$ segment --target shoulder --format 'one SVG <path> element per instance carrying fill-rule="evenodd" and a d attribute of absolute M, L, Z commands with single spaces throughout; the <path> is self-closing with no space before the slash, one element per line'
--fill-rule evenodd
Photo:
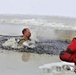
<path fill-rule="evenodd" d="M 22 37 L 18 42 L 18 45 L 24 44 L 22 43 L 26 41 L 27 40 Z"/>

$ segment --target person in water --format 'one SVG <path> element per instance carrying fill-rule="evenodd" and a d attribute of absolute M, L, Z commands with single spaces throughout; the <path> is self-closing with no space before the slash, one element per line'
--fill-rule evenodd
<path fill-rule="evenodd" d="M 72 40 L 70 44 L 68 45 L 66 50 L 62 51 L 61 51 L 59 56 L 62 61 L 70 62 L 74 63 L 75 67 L 74 65 L 74 71 L 76 74 L 76 35 Z"/>
<path fill-rule="evenodd" d="M 21 46 L 25 41 L 29 40 L 30 42 L 31 38 L 30 40 L 31 34 L 31 33 L 29 29 L 28 28 L 24 28 L 22 31 L 23 37 L 18 41 L 18 45 Z"/>

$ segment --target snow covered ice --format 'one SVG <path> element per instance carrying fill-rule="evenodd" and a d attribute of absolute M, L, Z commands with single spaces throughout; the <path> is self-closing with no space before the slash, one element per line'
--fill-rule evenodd
<path fill-rule="evenodd" d="M 72 72 L 74 75 L 74 63 L 62 62 L 55 62 L 57 63 L 53 62 L 55 63 L 45 64 L 41 66 L 39 66 L 39 68 L 41 72 L 43 75 L 48 75 L 46 74 L 51 75 L 57 75 L 55 74 L 59 75 L 61 74 L 62 75 L 63 75 L 62 72 L 66 75 L 70 75 Z"/>

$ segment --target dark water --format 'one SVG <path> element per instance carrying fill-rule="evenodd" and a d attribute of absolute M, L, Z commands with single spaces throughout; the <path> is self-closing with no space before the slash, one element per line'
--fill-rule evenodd
<path fill-rule="evenodd" d="M 17 48 L 19 49 L 15 48 L 7 47 L 3 47 L 2 44 L 10 38 L 14 37 L 16 40 L 20 38 L 20 36 L 2 36 L 1 34 L 0 39 L 0 48 L 3 50 L 13 50 L 21 52 L 28 52 L 40 54 L 52 54 L 57 55 L 61 52 L 59 51 L 65 50 L 68 45 L 70 42 L 70 41 L 65 40 L 67 41 L 57 40 L 51 40 L 39 38 L 38 37 L 39 41 L 35 41 L 35 45 L 37 46 L 31 49 L 32 48 L 25 49 L 27 48 Z"/>

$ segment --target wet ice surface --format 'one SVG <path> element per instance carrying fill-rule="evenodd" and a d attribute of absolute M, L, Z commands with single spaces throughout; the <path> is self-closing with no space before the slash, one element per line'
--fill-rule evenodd
<path fill-rule="evenodd" d="M 0 49 L 0 75 L 76 75 L 76 73 L 69 71 L 62 71 L 64 70 L 60 71 L 55 69 L 55 67 L 53 67 L 53 71 L 51 73 L 49 69 L 48 69 L 46 73 L 46 71 L 42 72 L 41 71 L 39 68 L 39 66 L 43 65 L 44 64 L 50 63 L 51 64 L 59 62 L 61 62 L 58 56 L 59 55 L 55 55 L 41 54 L 30 53 L 22 52 L 17 52 L 13 51 L 3 50 Z"/>
<path fill-rule="evenodd" d="M 16 39 L 14 40 L 17 40 L 22 37 L 18 36 L 0 36 L 0 48 L 6 50 L 15 50 L 21 52 L 28 52 L 42 54 L 55 54 L 55 55 L 60 53 L 60 51 L 65 50 L 67 46 L 70 42 L 66 41 L 58 40 L 52 40 L 44 39 L 46 40 L 39 38 L 38 37 L 39 41 L 35 41 L 35 47 L 31 49 L 32 48 L 25 49 L 27 48 L 17 48 L 5 47 L 1 45 L 10 38 L 12 38 L 12 37 Z"/>
<path fill-rule="evenodd" d="M 59 61 L 60 60 L 56 57 L 58 56 L 44 55 L 45 54 L 41 55 L 35 54 L 23 52 L 17 52 L 5 50 L 0 50 L 0 75 L 41 75 L 41 73 L 38 67 L 43 64 L 53 62 Z M 53 60 L 53 57 L 57 59 L 55 60 Z"/>

